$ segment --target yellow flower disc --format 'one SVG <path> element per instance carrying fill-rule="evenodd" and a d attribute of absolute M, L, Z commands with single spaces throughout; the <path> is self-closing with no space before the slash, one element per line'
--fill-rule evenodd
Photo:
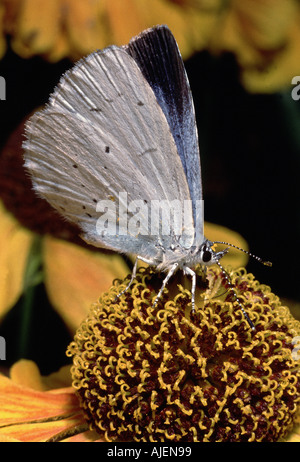
<path fill-rule="evenodd" d="M 294 421 L 300 398 L 300 382 L 299 359 L 295 351 L 295 338 L 300 335 L 300 325 L 267 286 L 262 285 L 243 269 L 231 273 L 231 279 L 237 294 L 257 330 L 251 330 L 230 290 L 226 290 L 226 281 L 219 268 L 208 268 L 206 281 L 200 278 L 197 285 L 197 309 L 191 313 L 190 291 L 183 288 L 176 277 L 171 280 L 158 304 L 153 308 L 153 303 L 163 277 L 150 268 L 141 268 L 129 291 L 116 300 L 116 296 L 129 281 L 117 282 L 92 308 L 88 317 L 79 328 L 66 354 L 73 357 L 72 375 L 73 383 L 88 421 L 93 429 L 104 435 L 107 441 L 138 441 L 225 442 L 276 441 L 287 433 Z"/>

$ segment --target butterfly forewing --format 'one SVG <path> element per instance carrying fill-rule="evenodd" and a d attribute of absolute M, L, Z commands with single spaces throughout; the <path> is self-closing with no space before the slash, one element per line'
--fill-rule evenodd
<path fill-rule="evenodd" d="M 149 234 L 149 215 L 141 216 L 140 228 L 138 232 L 103 234 L 96 227 L 99 216 L 96 207 L 99 201 L 108 201 L 112 204 L 118 203 L 120 193 L 126 193 L 128 202 L 140 200 L 149 205 L 153 200 L 190 201 L 191 197 L 180 156 L 167 120 L 152 89 L 132 57 L 123 49 L 112 47 L 102 51 L 96 52 L 80 62 L 62 78 L 46 109 L 34 115 L 26 127 L 25 160 L 37 192 L 67 218 L 80 226 L 85 240 L 94 245 L 112 248 L 119 251 L 152 257 L 157 250 L 158 236 Z M 193 242 L 194 224 L 191 220 L 182 232 L 182 241 L 188 248 Z M 164 246 L 169 246 L 173 243 L 172 229 L 169 238 L 164 235 Z M 192 206 L 186 203 L 188 213 L 192 218 Z M 112 205 L 111 214 L 116 210 Z"/>
<path fill-rule="evenodd" d="M 198 137 L 192 96 L 185 68 L 175 39 L 168 27 L 164 26 L 158 26 L 154 29 L 148 29 L 132 40 L 124 49 L 134 58 L 151 87 L 166 117 L 176 145 L 185 173 L 193 202 L 193 214 L 195 226 L 200 244 L 203 239 L 203 217 L 202 188 Z"/>

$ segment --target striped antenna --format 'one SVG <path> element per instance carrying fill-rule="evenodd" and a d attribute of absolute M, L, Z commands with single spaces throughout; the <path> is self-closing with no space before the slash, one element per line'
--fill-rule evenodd
<path fill-rule="evenodd" d="M 247 254 L 251 257 L 255 259 L 264 265 L 270 267 L 272 266 L 272 262 L 264 260 L 262 258 L 255 255 L 246 250 L 241 248 L 237 246 L 226 242 L 220 241 L 214 241 L 213 244 L 223 244 L 234 248 Z"/>

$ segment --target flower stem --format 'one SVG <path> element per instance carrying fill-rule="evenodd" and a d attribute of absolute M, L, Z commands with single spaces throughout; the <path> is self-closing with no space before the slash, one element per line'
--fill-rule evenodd
<path fill-rule="evenodd" d="M 18 350 L 19 357 L 28 357 L 28 340 L 30 337 L 30 327 L 33 314 L 34 300 L 37 287 L 43 279 L 42 260 L 42 240 L 41 236 L 37 235 L 34 240 L 30 251 L 24 277 L 24 289 L 22 297 L 22 304 L 20 325 L 21 325 Z"/>

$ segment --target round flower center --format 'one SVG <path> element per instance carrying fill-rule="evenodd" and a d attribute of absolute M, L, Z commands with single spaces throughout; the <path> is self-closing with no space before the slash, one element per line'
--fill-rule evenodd
<path fill-rule="evenodd" d="M 191 293 L 180 285 L 170 282 L 157 306 L 152 306 L 162 278 L 151 268 L 140 270 L 129 291 L 116 300 L 116 295 L 125 287 L 126 282 L 116 281 L 113 287 L 92 308 L 88 317 L 79 328 L 66 354 L 73 357 L 73 383 L 91 427 L 104 434 L 108 441 L 231 441 L 276 441 L 286 433 L 293 421 L 299 400 L 300 377 L 299 364 L 293 357 L 293 338 L 300 334 L 300 325 L 267 286 L 261 285 L 243 270 L 231 274 L 233 285 L 256 329 L 252 331 L 232 296 L 224 287 L 222 274 L 218 268 L 207 269 L 208 288 L 198 281 L 197 309 L 191 313 Z"/>

